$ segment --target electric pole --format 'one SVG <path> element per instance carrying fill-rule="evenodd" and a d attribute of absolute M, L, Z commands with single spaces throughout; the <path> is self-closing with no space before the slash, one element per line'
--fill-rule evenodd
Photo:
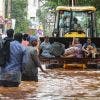
<path fill-rule="evenodd" d="M 74 6 L 76 6 L 77 2 L 77 0 L 69 0 L 69 5 L 73 7 Z"/>
<path fill-rule="evenodd" d="M 8 4 L 7 7 L 8 5 L 7 16 L 9 18 L 11 18 L 11 4 L 12 0 L 8 0 Z"/>

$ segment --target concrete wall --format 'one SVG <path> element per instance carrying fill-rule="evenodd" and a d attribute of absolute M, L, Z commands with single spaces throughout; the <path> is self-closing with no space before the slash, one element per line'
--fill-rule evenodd
<path fill-rule="evenodd" d="M 0 17 L 1 15 L 4 19 L 5 17 L 5 0 L 0 0 Z"/>
<path fill-rule="evenodd" d="M 38 8 L 38 0 L 28 0 L 28 3 L 27 12 L 28 10 L 27 14 L 27 18 L 30 19 L 30 17 L 36 17 L 36 11 Z"/>

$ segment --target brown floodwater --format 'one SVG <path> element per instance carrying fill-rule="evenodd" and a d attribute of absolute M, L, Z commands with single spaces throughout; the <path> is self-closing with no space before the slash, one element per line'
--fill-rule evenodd
<path fill-rule="evenodd" d="M 61 68 L 57 69 L 48 69 L 46 70 L 50 73 L 49 74 L 45 74 L 40 71 L 39 72 L 39 82 L 35 83 L 36 82 L 22 82 L 19 87 L 15 88 L 16 87 L 10 88 L 8 88 L 0 87 L 0 100 L 100 100 L 100 71 L 83 71 L 79 70 L 77 71 L 69 70 Z"/>

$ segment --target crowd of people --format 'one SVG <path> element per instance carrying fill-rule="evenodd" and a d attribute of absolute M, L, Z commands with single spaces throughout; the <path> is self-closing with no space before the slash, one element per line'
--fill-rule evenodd
<path fill-rule="evenodd" d="M 79 58 L 86 57 L 84 58 L 89 57 L 95 58 L 96 56 L 97 51 L 96 46 L 91 40 L 92 39 L 87 39 L 86 43 L 85 43 L 82 45 L 79 40 L 79 38 L 73 38 L 72 42 L 70 44 L 69 42 L 69 47 L 67 48 L 65 48 L 64 53 L 60 56 L 64 56 L 69 58 L 74 57 Z M 41 43 L 40 47 L 42 50 L 41 56 L 42 55 L 43 57 L 52 58 L 56 56 L 54 55 L 52 55 L 51 52 L 52 44 L 50 44 L 49 37 L 44 37 L 44 42 Z M 57 50 L 59 50 L 58 48 Z"/>
<path fill-rule="evenodd" d="M 38 43 L 38 38 L 34 36 L 22 35 L 22 33 L 18 33 L 14 34 L 14 30 L 13 29 L 9 29 L 8 31 L 7 29 L 7 37 L 3 38 L 10 42 L 10 47 L 9 60 L 7 60 L 5 65 L 1 67 L 0 65 L 0 86 L 9 87 L 15 87 L 19 86 L 19 85 L 21 82 L 21 80 L 28 80 L 37 82 L 38 80 L 38 67 L 45 73 L 47 73 L 42 67 L 38 57 L 37 47 L 36 47 Z M 26 40 L 25 38 L 26 36 Z"/>
<path fill-rule="evenodd" d="M 7 37 L 6 37 L 3 39 L 10 42 L 9 54 L 9 58 L 4 66 L 0 67 L 0 86 L 9 87 L 15 87 L 19 86 L 22 80 L 25 81 L 25 80 L 29 81 L 33 81 L 38 82 L 38 67 L 40 68 L 42 72 L 47 73 L 48 73 L 47 71 L 43 69 L 41 63 L 39 59 L 40 50 L 42 50 L 42 51 L 41 55 L 45 57 L 51 57 L 49 58 L 55 57 L 54 55 L 50 54 L 51 43 L 49 42 L 49 38 L 48 36 L 44 37 L 44 41 L 43 42 L 39 44 L 39 42 L 38 37 L 27 34 L 18 33 L 14 34 L 14 30 L 13 29 L 9 29 L 8 31 L 7 29 Z M 71 44 L 70 44 L 68 49 L 67 47 L 62 55 L 68 57 L 74 57 L 81 58 L 82 56 L 82 52 L 85 52 L 85 57 L 87 57 L 92 56 L 94 59 L 97 51 L 94 43 L 92 43 L 91 39 L 87 39 L 87 41 L 82 47 L 82 44 L 80 43 L 78 38 L 73 38 L 73 40 Z"/>
<path fill-rule="evenodd" d="M 87 57 L 95 58 L 96 56 L 97 51 L 96 46 L 94 43 L 92 43 L 91 39 L 87 39 L 87 42 L 83 44 L 83 47 L 78 38 L 73 38 L 72 44 L 68 47 L 70 48 L 65 49 L 65 51 L 64 56 L 69 57 L 83 58 L 81 57 L 89 58 Z"/>

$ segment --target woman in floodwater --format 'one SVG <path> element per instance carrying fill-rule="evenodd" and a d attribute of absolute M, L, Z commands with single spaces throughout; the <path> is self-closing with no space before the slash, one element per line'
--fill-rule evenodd
<path fill-rule="evenodd" d="M 70 57 L 68 58 L 72 57 L 81 58 L 82 56 L 82 43 L 81 45 L 78 38 L 73 38 L 72 44 L 68 47 L 70 48 L 65 49 L 64 57 L 65 56 L 66 57 Z"/>

